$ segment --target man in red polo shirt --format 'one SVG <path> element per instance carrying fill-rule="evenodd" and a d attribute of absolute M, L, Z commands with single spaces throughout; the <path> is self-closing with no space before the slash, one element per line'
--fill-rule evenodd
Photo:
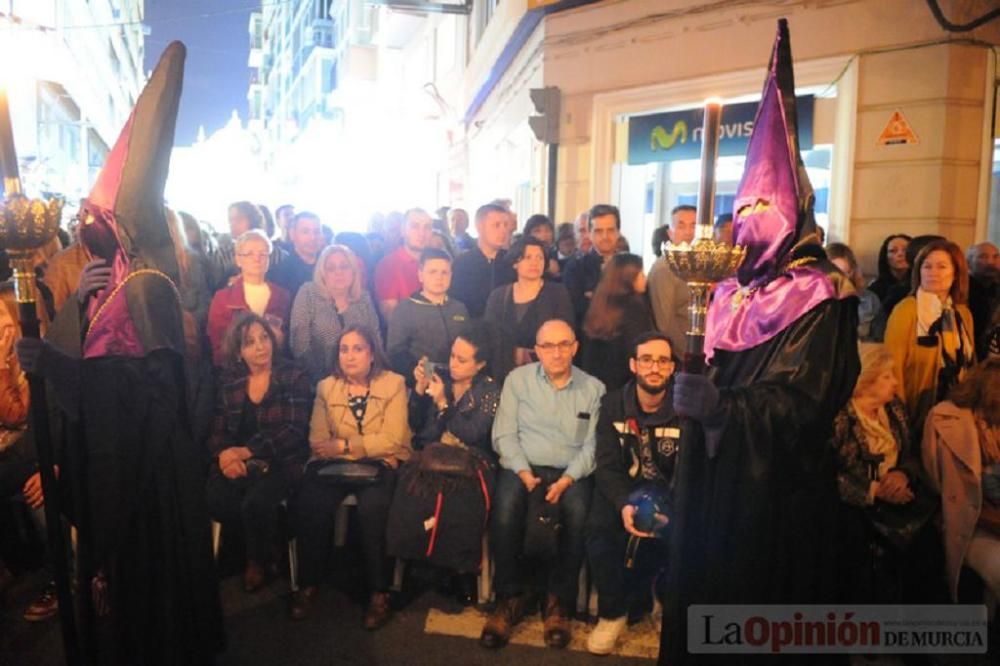
<path fill-rule="evenodd" d="M 427 246 L 432 234 L 432 218 L 424 209 L 414 208 L 406 212 L 404 217 L 403 244 L 398 249 L 384 257 L 377 266 L 375 276 L 375 293 L 381 311 L 387 323 L 399 301 L 420 290 L 421 286 L 418 276 L 420 252 Z"/>

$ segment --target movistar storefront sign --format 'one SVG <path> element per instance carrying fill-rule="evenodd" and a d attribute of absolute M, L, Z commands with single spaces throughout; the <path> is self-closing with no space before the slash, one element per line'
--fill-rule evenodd
<path fill-rule="evenodd" d="M 628 163 L 632 165 L 699 158 L 701 152 L 703 109 L 696 108 L 683 111 L 659 113 L 630 117 Z M 758 101 L 724 106 L 721 119 L 719 156 L 745 155 L 752 128 Z M 807 150 L 812 149 L 814 95 L 797 96 L 797 103 L 800 149 Z"/>

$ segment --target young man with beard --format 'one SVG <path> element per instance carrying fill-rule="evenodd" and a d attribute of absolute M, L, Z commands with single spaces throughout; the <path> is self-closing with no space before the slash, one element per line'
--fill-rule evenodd
<path fill-rule="evenodd" d="M 630 616 L 635 617 L 651 609 L 651 583 L 666 562 L 666 541 L 638 528 L 635 523 L 640 494 L 646 491 L 668 498 L 681 432 L 680 422 L 672 407 L 671 380 L 675 365 L 673 351 L 668 337 L 656 331 L 642 334 L 634 341 L 629 366 L 635 378 L 623 387 L 607 394 L 602 400 L 596 432 L 596 489 L 588 518 L 586 543 L 591 573 L 598 591 L 599 622 L 589 636 L 587 647 L 592 654 L 606 655 L 611 653 Z M 633 567 L 625 567 L 626 555 L 633 552 Z"/>

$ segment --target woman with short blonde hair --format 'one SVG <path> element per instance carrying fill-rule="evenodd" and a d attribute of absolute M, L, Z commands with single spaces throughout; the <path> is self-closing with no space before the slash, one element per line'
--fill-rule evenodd
<path fill-rule="evenodd" d="M 379 323 L 374 306 L 368 293 L 363 287 L 363 276 L 357 256 L 346 245 L 329 245 L 320 253 L 315 266 L 313 280 L 304 284 L 298 291 L 291 310 L 290 345 L 292 355 L 307 369 L 314 384 L 330 374 L 336 352 L 335 343 L 345 329 L 353 325 L 364 326 L 375 332 L 378 347 L 382 344 L 378 333 Z"/>
<path fill-rule="evenodd" d="M 288 291 L 266 279 L 272 248 L 271 242 L 260 229 L 250 229 L 239 236 L 235 242 L 235 258 L 240 274 L 231 284 L 216 292 L 209 308 L 207 332 L 211 345 L 214 364 L 218 367 L 224 366 L 224 335 L 237 314 L 241 312 L 252 312 L 266 319 L 276 335 L 279 347 L 283 347 L 287 328 L 291 300 Z"/>

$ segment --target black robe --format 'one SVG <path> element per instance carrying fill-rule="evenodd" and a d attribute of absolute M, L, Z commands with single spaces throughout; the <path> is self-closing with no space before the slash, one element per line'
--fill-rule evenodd
<path fill-rule="evenodd" d="M 45 371 L 66 418 L 67 456 L 79 536 L 78 592 L 84 609 L 85 647 L 102 664 L 210 664 L 225 642 L 204 492 L 207 466 L 206 452 L 195 444 L 188 421 L 182 355 L 170 347 L 161 347 L 141 358 L 115 356 L 79 359 L 80 326 L 84 325 L 75 299 L 71 299 L 60 313 L 49 339 L 63 352 L 53 352 Z M 144 341 L 168 338 L 170 301 L 160 280 L 137 278 L 128 284 L 130 311 Z M 110 615 L 95 618 L 91 610 L 94 575 L 105 574 Z M 153 320 L 161 323 L 160 334 L 147 333 Z M 158 321 L 150 316 L 159 309 Z"/>
<path fill-rule="evenodd" d="M 834 452 L 829 443 L 834 417 L 850 397 L 860 368 L 857 349 L 857 299 L 823 301 L 773 338 L 744 352 L 715 351 L 711 376 L 719 391 L 726 420 L 717 456 L 709 461 L 701 438 L 688 438 L 680 448 L 672 519 L 672 536 L 659 664 L 735 662 L 741 655 L 692 655 L 687 652 L 687 608 L 692 604 L 822 603 L 834 600 L 834 545 L 838 500 Z"/>

